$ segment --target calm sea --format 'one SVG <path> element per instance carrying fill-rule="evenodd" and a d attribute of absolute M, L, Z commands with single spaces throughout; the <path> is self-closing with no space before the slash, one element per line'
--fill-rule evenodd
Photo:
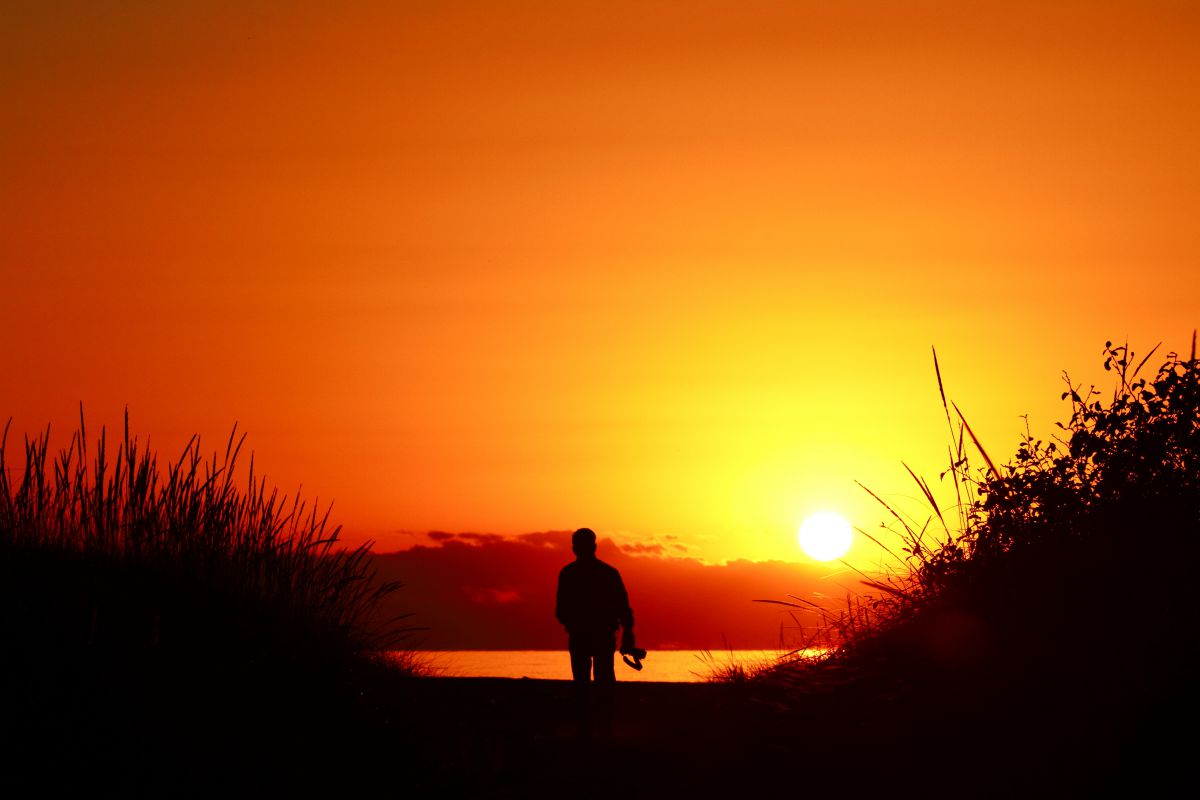
<path fill-rule="evenodd" d="M 563 651 L 531 650 L 515 651 L 418 651 L 414 654 L 436 674 L 449 677 L 486 677 L 567 680 L 571 678 L 568 653 Z M 617 681 L 696 682 L 707 680 L 714 671 L 733 665 L 752 667 L 769 664 L 783 656 L 784 652 L 776 650 L 701 651 L 693 650 L 649 651 L 640 672 L 623 664 L 619 653 L 616 658 Z"/>

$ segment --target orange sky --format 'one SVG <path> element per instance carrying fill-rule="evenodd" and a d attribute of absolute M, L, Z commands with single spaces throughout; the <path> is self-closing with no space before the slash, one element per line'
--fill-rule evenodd
<path fill-rule="evenodd" d="M 350 541 L 374 538 L 385 551 L 416 540 L 397 531 L 481 531 L 508 534 L 589 526 L 621 542 L 679 541 L 695 559 L 801 560 L 794 534 L 805 513 L 831 507 L 871 530 L 885 517 L 855 481 L 920 514 L 902 459 L 935 480 L 948 442 L 929 352 L 936 345 L 949 391 L 997 459 L 1010 456 L 1027 413 L 1038 432 L 1062 418 L 1060 371 L 1099 381 L 1102 343 L 1128 336 L 1135 350 L 1186 348 L 1200 319 L 1200 80 L 1200 12 L 1193 3 L 713 3 L 513 2 L 500 3 L 5 3 L 0 12 L 0 276 L 0 412 L 18 432 L 69 425 L 81 400 L 94 424 L 117 422 L 128 404 L 135 429 L 170 455 L 196 430 L 215 448 L 237 421 L 271 482 L 331 501 Z M 850 558 L 873 564 L 879 552 L 860 542 Z"/>

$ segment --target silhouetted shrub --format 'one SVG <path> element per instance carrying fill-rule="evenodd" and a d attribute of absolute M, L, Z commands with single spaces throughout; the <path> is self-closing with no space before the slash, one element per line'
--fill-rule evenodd
<path fill-rule="evenodd" d="M 328 528 L 328 510 L 308 509 L 298 495 L 290 500 L 254 474 L 253 457 L 243 488 L 235 484 L 237 460 L 244 439 L 232 432 L 222 457 L 202 458 L 198 437 L 192 437 L 178 459 L 160 471 L 155 453 L 141 449 L 129 431 L 128 420 L 115 458 L 110 459 L 104 430 L 99 436 L 94 456 L 90 461 L 83 418 L 68 447 L 50 460 L 49 431 L 26 443 L 21 480 L 11 483 L 6 456 L 7 428 L 0 442 L 0 545 L 11 553 L 34 550 L 55 554 L 61 561 L 94 564 L 98 575 L 115 568 L 145 577 L 141 590 L 151 592 L 143 606 L 127 610 L 145 616 L 146 635 L 161 638 L 175 634 L 161 604 L 170 594 L 206 593 L 213 602 L 219 596 L 231 603 L 245 604 L 241 617 L 253 617 L 250 608 L 272 618 L 253 634 L 277 641 L 290 635 L 297 646 L 339 647 L 346 650 L 374 649 L 381 643 L 368 637 L 368 623 L 380 598 L 399 587 L 396 583 L 376 584 L 367 543 L 351 549 L 339 547 L 340 527 Z M 116 594 L 134 590 L 127 581 L 113 582 L 102 590 Z M 240 629 L 236 619 L 225 619 L 230 637 Z M 94 618 L 104 610 L 98 605 L 90 610 Z"/>
<path fill-rule="evenodd" d="M 1116 372 L 1117 384 L 1112 401 L 1104 405 L 1093 388 L 1084 394 L 1070 384 L 1062 396 L 1073 404 L 1069 424 L 1058 424 L 1067 436 L 1061 441 L 1042 442 L 1026 434 L 1006 475 L 990 477 L 980 488 L 985 496 L 977 505 L 983 519 L 970 543 L 973 554 L 1001 552 L 1044 540 L 1085 542 L 1100 535 L 1120 535 L 1129 551 L 1168 551 L 1177 546 L 1194 547 L 1200 508 L 1200 375 L 1195 358 L 1184 360 L 1170 353 L 1151 380 L 1136 377 L 1141 365 L 1130 371 L 1131 353 L 1108 342 L 1105 351 L 1104 369 Z"/>
<path fill-rule="evenodd" d="M 1094 388 L 1083 390 L 1064 375 L 1072 414 L 1048 442 L 1025 433 L 1011 462 L 997 467 L 959 412 L 956 426 L 942 392 L 952 439 L 949 469 L 960 503 L 953 509 L 940 508 L 927 482 L 913 474 L 932 510 L 926 523 L 913 522 L 888 507 L 906 545 L 899 557 L 909 569 L 885 578 L 863 580 L 870 589 L 828 620 L 834 646 L 828 659 L 775 669 L 763 682 L 799 696 L 792 708 L 819 708 L 823 697 L 868 729 L 903 728 L 909 737 L 939 739 L 943 762 L 968 775 L 1002 766 L 1001 772 L 1101 786 L 1109 779 L 1144 780 L 1147 765 L 1187 758 L 1185 743 L 1170 732 L 1191 724 L 1197 705 L 1194 671 L 1200 651 L 1193 585 L 1200 560 L 1200 371 L 1194 343 L 1189 359 L 1168 353 L 1152 377 L 1138 377 L 1149 356 L 1137 361 L 1126 346 L 1104 345 L 1104 365 L 1117 384 L 1106 402 Z M 973 442 L 986 467 L 973 468 L 965 450 Z M 908 742 L 897 746 L 897 761 L 915 757 Z"/>
<path fill-rule="evenodd" d="M 232 433 L 221 456 L 203 459 L 196 436 L 162 471 L 154 453 L 139 446 L 128 425 L 112 459 L 102 430 L 90 458 L 83 417 L 67 448 L 51 456 L 48 431 L 26 442 L 19 472 L 6 458 L 7 425 L 0 445 L 0 680 L 5 708 L 0 744 L 21 765 L 55 764 L 38 781 L 73 776 L 122 788 L 153 773 L 154 793 L 171 794 L 255 775 L 304 783 L 336 744 L 339 731 L 356 719 L 363 681 L 376 680 L 382 669 L 372 655 L 406 635 L 398 620 L 374 620 L 379 602 L 400 584 L 376 580 L 367 544 L 344 549 L 325 512 L 282 495 L 254 473 L 253 458 L 243 484 L 234 477 L 243 439 Z M 193 775 L 183 786 L 174 783 L 180 774 Z"/>

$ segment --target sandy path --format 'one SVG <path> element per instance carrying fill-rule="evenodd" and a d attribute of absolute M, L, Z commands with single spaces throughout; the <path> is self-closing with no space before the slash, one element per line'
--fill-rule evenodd
<path fill-rule="evenodd" d="M 685 791 L 695 796 L 715 796 L 719 790 L 773 783 L 774 776 L 760 772 L 775 754 L 763 743 L 772 721 L 769 709 L 740 697 L 733 687 L 709 684 L 622 682 L 618 683 L 612 742 L 605 746 L 583 746 L 575 736 L 570 682 L 520 679 L 433 678 L 405 682 L 384 702 L 393 733 L 387 736 L 394 759 L 379 754 L 380 763 L 398 764 L 409 751 L 416 771 L 408 775 L 430 790 L 447 791 L 478 797 L 589 797 Z M 386 769 L 363 776 L 371 784 L 385 779 Z"/>

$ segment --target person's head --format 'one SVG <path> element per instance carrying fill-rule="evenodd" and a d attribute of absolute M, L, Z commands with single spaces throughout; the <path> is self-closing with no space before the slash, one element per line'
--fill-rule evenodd
<path fill-rule="evenodd" d="M 572 549 L 577 558 L 591 558 L 595 556 L 597 547 L 595 534 L 590 528 L 580 528 L 573 533 L 572 538 Z"/>

